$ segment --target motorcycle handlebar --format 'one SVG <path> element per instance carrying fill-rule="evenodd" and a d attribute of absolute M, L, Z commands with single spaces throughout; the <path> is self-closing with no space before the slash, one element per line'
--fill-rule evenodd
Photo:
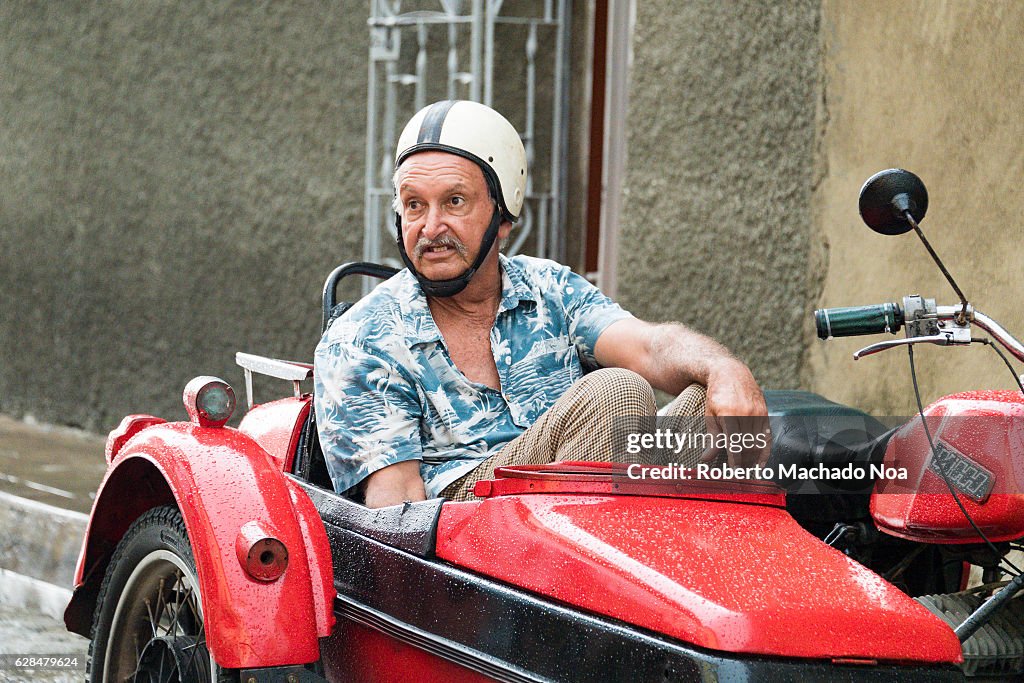
<path fill-rule="evenodd" d="M 904 323 L 904 313 L 896 302 L 864 306 L 817 309 L 814 314 L 818 338 L 825 340 L 834 337 L 859 336 L 886 332 L 895 333 L 901 329 Z"/>

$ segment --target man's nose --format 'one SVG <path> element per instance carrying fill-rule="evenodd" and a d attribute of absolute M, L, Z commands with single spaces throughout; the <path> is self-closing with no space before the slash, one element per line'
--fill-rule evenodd
<path fill-rule="evenodd" d="M 432 240 L 444 233 L 447 229 L 442 212 L 439 207 L 430 207 L 426 213 L 424 225 L 421 232 L 422 236 Z"/>

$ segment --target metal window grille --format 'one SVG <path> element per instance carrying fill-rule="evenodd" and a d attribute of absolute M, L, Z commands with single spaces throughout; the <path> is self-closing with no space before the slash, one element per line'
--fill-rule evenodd
<path fill-rule="evenodd" d="M 527 253 L 564 261 L 564 237 L 570 0 L 436 0 L 432 1 L 371 0 L 369 21 L 370 43 L 368 84 L 364 232 L 363 260 L 402 266 L 392 245 L 395 238 L 392 179 L 394 147 L 402 125 L 420 108 L 439 99 L 469 99 L 487 104 L 502 112 L 518 129 L 526 147 L 529 172 L 524 209 L 505 253 Z M 373 285 L 366 281 L 364 291 Z"/>

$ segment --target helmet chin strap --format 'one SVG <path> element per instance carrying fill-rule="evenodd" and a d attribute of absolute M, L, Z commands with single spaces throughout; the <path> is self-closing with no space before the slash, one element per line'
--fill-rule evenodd
<path fill-rule="evenodd" d="M 401 216 L 396 213 L 397 244 L 403 261 L 418 281 L 422 289 L 427 296 L 438 297 L 448 297 L 456 295 L 465 289 L 489 253 L 497 237 L 498 231 L 502 221 L 502 211 L 496 206 L 489 225 L 483 236 L 478 254 L 473 264 L 459 276 L 453 278 L 441 280 L 432 280 L 425 277 L 416 269 L 404 246 L 401 223 Z"/>

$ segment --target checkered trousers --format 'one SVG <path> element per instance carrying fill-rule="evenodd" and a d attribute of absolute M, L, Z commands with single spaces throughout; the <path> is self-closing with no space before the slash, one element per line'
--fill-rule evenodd
<path fill-rule="evenodd" d="M 556 461 L 651 462 L 649 456 L 643 455 L 627 457 L 623 450 L 625 433 L 649 431 L 655 415 L 682 418 L 694 429 L 702 429 L 705 406 L 705 388 L 696 384 L 689 386 L 661 411 L 657 410 L 654 391 L 649 383 L 637 373 L 625 369 L 609 368 L 591 372 L 577 382 L 528 429 L 467 475 L 457 480 L 444 489 L 441 495 L 449 500 L 462 501 L 474 499 L 473 489 L 477 481 L 491 479 L 496 468 L 515 465 L 540 464 Z M 675 460 L 688 465 L 695 464 L 702 454 L 700 450 L 691 449 L 679 453 Z"/>

